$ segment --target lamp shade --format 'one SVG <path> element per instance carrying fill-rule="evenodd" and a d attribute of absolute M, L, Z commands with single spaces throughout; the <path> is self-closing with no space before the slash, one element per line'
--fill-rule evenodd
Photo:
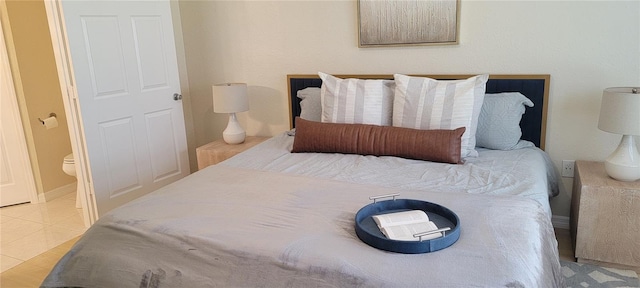
<path fill-rule="evenodd" d="M 620 143 L 616 149 L 604 162 L 605 170 L 609 176 L 616 180 L 625 181 L 635 181 L 640 179 L 640 153 L 637 148 L 633 135 L 640 135 L 640 95 L 638 92 L 639 88 L 625 87 L 606 88 L 603 93 L 598 126 L 598 128 L 604 131 L 623 135 Z"/>
<path fill-rule="evenodd" d="M 213 95 L 214 113 L 233 113 L 247 111 L 249 110 L 249 106 L 247 94 L 247 85 L 244 83 L 226 83 L 220 84 L 213 85 Z"/>
<path fill-rule="evenodd" d="M 598 125 L 598 128 L 604 131 L 624 135 L 640 135 L 640 96 L 639 92 L 640 88 L 626 87 L 614 87 L 610 88 L 606 88 L 603 93 Z"/>

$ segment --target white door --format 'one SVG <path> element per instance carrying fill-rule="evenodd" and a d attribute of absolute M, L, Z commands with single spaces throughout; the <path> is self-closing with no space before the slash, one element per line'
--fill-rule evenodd
<path fill-rule="evenodd" d="M 179 179 L 189 174 L 189 168 L 182 103 L 179 99 L 174 100 L 174 93 L 180 93 L 179 80 L 172 22 L 169 1 L 72 1 L 62 1 L 62 6 L 83 127 L 93 188 L 98 215 Z"/>
<path fill-rule="evenodd" d="M 1 100 L 0 105 L 1 109 L 0 142 L 0 207 L 10 205 L 29 202 L 31 201 L 30 196 L 35 196 L 35 188 L 25 139 L 20 118 L 14 86 L 2 27 L 0 23 L 0 92 Z"/>

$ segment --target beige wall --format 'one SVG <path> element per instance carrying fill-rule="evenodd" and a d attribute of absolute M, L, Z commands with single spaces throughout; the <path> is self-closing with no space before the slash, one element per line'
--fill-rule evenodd
<path fill-rule="evenodd" d="M 436 74 L 490 73 L 499 74 L 551 74 L 551 80 L 547 135 L 547 150 L 558 168 L 562 159 L 602 160 L 616 147 L 620 137 L 597 129 L 598 112 L 603 88 L 613 86 L 640 85 L 640 1 L 461 1 L 460 44 L 455 46 L 434 46 L 371 48 L 357 48 L 357 1 L 184 1 L 180 2 L 196 147 L 220 137 L 227 122 L 227 116 L 212 113 L 211 84 L 223 82 L 246 82 L 249 86 L 251 111 L 238 115 L 249 135 L 272 135 L 289 129 L 286 74 L 294 74 L 323 72 L 348 74 L 409 73 Z M 553 215 L 569 216 L 571 179 L 564 178 L 560 196 L 552 200 Z"/>
<path fill-rule="evenodd" d="M 10 28 L 7 39 L 15 85 L 32 166 L 38 193 L 45 193 L 75 182 L 75 178 L 67 175 L 61 169 L 64 156 L 71 153 L 71 147 L 64 107 L 60 91 L 57 73 L 45 10 L 43 1 L 23 1 L 11 0 L 5 2 Z M 47 130 L 43 127 L 37 118 L 46 118 L 52 112 L 57 114 L 59 127 Z"/>

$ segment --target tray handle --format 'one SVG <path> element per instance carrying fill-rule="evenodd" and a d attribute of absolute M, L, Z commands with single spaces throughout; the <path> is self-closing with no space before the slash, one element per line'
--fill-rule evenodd
<path fill-rule="evenodd" d="M 395 196 L 396 197 L 400 195 L 400 193 L 395 193 L 393 194 L 389 194 L 374 196 L 370 196 L 369 199 L 374 201 L 372 202 L 375 203 L 376 203 L 376 200 L 383 198 L 387 198 L 392 197 L 392 200 L 395 200 Z"/>
<path fill-rule="evenodd" d="M 445 233 L 443 232 L 448 231 L 452 229 L 450 227 L 446 227 L 444 228 L 433 230 L 427 231 L 414 234 L 413 235 L 414 238 L 419 238 L 419 242 L 423 242 L 422 237 L 428 235 L 437 233 L 442 232 L 442 236 L 440 237 L 444 237 L 445 235 Z"/>

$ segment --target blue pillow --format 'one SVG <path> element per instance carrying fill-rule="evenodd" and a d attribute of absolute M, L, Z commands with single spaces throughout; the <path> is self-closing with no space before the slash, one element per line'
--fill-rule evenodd
<path fill-rule="evenodd" d="M 322 113 L 321 98 L 321 89 L 317 87 L 308 87 L 297 92 L 297 97 L 302 99 L 300 103 L 301 109 L 300 117 L 306 120 L 320 122 Z"/>
<path fill-rule="evenodd" d="M 497 150 L 510 150 L 534 146 L 531 142 L 519 139 L 522 135 L 520 124 L 522 116 L 525 112 L 526 106 L 530 107 L 534 106 L 533 102 L 522 94 L 517 92 L 506 92 L 508 93 L 486 94 L 484 100 L 478 120 L 478 126 L 476 134 L 476 146 Z"/>

